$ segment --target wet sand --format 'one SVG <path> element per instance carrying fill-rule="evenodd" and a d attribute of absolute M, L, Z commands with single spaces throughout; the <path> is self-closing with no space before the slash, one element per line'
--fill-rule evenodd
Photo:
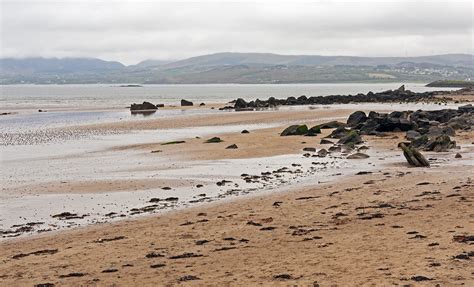
<path fill-rule="evenodd" d="M 396 144 L 403 140 L 403 133 L 388 134 L 385 138 L 363 137 L 372 157 L 361 166 L 349 176 L 334 177 L 325 181 L 288 184 L 277 191 L 199 205 L 162 214 L 19 238 L 6 239 L 0 242 L 0 284 L 26 286 L 43 283 L 52 283 L 59 286 L 96 285 L 100 286 L 164 285 L 228 286 L 255 285 L 349 286 L 422 285 L 474 285 L 472 241 L 460 242 L 459 236 L 473 235 L 474 225 L 474 183 L 471 178 L 474 147 L 472 132 L 459 132 L 455 138 L 462 149 L 439 154 L 427 153 L 434 160 L 431 168 L 408 168 Z M 162 145 L 163 141 L 140 142 L 136 144 L 124 143 L 82 155 L 71 155 L 57 158 L 62 162 L 87 162 L 88 157 L 98 157 L 97 162 L 107 158 L 102 155 L 115 155 L 109 159 L 112 164 L 118 155 L 132 155 L 158 163 L 120 166 L 120 174 L 144 172 L 166 173 L 175 162 L 181 163 L 174 169 L 181 170 L 188 162 L 201 163 L 243 159 L 258 164 L 253 168 L 264 172 L 267 158 L 275 156 L 296 155 L 290 162 L 303 157 L 305 147 L 323 148 L 320 141 L 329 131 L 315 137 L 280 137 L 279 132 L 290 123 L 305 123 L 311 125 L 334 119 L 343 119 L 355 109 L 314 109 L 229 113 L 132 122 L 97 124 L 79 127 L 85 129 L 132 131 L 153 129 L 190 128 L 218 125 L 274 124 L 267 128 L 250 129 L 249 135 L 238 132 L 206 132 L 202 138 L 183 137 L 184 144 Z M 215 179 L 191 180 L 177 171 L 182 180 L 166 178 L 101 179 L 75 180 L 62 182 L 46 181 L 41 185 L 33 184 L 15 185 L 2 191 L 20 194 L 87 194 L 160 189 L 164 187 L 187 188 L 203 184 L 202 192 L 215 187 Z M 206 144 L 202 142 L 213 136 L 219 136 L 224 142 Z M 369 106 L 357 105 L 357 109 L 372 110 Z M 463 154 L 463 159 L 453 159 L 456 152 Z M 239 149 L 225 149 L 235 143 Z M 258 166 L 259 158 L 265 164 Z"/>

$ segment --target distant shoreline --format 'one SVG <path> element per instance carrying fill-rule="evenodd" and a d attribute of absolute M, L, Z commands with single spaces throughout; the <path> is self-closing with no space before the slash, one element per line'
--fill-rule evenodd
<path fill-rule="evenodd" d="M 446 87 L 459 88 L 463 88 L 474 87 L 474 81 L 468 81 L 448 80 L 439 80 L 427 84 L 426 87 Z"/>

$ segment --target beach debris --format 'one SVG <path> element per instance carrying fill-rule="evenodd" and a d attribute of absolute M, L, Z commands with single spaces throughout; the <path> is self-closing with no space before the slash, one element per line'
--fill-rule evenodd
<path fill-rule="evenodd" d="M 203 239 L 205 240 L 199 240 L 195 241 L 195 244 L 198 245 L 203 245 L 210 242 L 211 241 L 207 240 Z"/>
<path fill-rule="evenodd" d="M 262 224 L 252 221 L 248 221 L 247 224 L 247 225 L 258 226 L 262 226 Z"/>
<path fill-rule="evenodd" d="M 224 247 L 218 248 L 213 250 L 213 252 L 225 251 L 235 249 L 237 249 L 237 247 L 232 246 L 228 247 L 230 246 L 226 246 Z"/>
<path fill-rule="evenodd" d="M 430 281 L 434 279 L 421 275 L 414 275 L 416 276 L 412 276 L 411 279 L 412 280 L 417 282 L 424 281 Z"/>
<path fill-rule="evenodd" d="M 274 274 L 273 279 L 278 280 L 291 280 L 295 278 L 292 275 L 288 274 L 277 274 L 279 275 L 275 275 Z"/>
<path fill-rule="evenodd" d="M 182 259 L 198 257 L 202 257 L 204 255 L 194 253 L 192 252 L 187 252 L 182 254 L 169 257 L 169 259 Z"/>
<path fill-rule="evenodd" d="M 219 181 L 215 184 L 218 186 L 223 186 L 227 183 L 231 183 L 233 181 L 226 180 L 222 180 L 220 181 Z"/>
<path fill-rule="evenodd" d="M 82 277 L 86 275 L 88 273 L 76 272 L 71 272 L 71 273 L 60 275 L 59 274 L 59 278 L 63 278 L 76 277 Z"/>
<path fill-rule="evenodd" d="M 61 212 L 63 213 L 56 214 L 51 216 L 51 217 L 56 218 L 58 218 L 62 220 L 79 219 L 81 219 L 89 215 L 85 214 L 80 216 L 78 214 L 69 212 Z"/>
<path fill-rule="evenodd" d="M 35 256 L 44 255 L 50 255 L 54 254 L 58 252 L 58 249 L 43 249 L 45 250 L 32 251 L 34 252 L 26 253 L 20 253 L 12 256 L 12 259 L 18 259 L 26 257 L 32 255 L 37 255 Z"/>
<path fill-rule="evenodd" d="M 166 264 L 160 263 L 156 264 L 150 265 L 150 268 L 154 268 L 153 269 L 157 268 L 161 268 L 166 266 Z"/>
<path fill-rule="evenodd" d="M 55 285 L 55 284 L 47 282 L 48 283 L 43 283 L 35 284 L 34 287 L 54 287 Z"/>
<path fill-rule="evenodd" d="M 120 240 L 125 239 L 127 238 L 124 236 L 114 236 L 116 237 L 106 238 L 100 238 L 91 242 L 96 243 L 102 243 L 107 242 Z"/>
<path fill-rule="evenodd" d="M 405 143 L 400 143 L 399 146 L 403 151 L 403 153 L 407 161 L 411 166 L 418 167 L 429 167 L 430 165 L 429 163 L 423 155 L 415 148 L 410 146 L 410 147 L 405 145 Z"/>
<path fill-rule="evenodd" d="M 224 141 L 221 138 L 217 137 L 213 137 L 205 141 L 205 143 L 219 143 Z"/>
<path fill-rule="evenodd" d="M 160 144 L 163 145 L 167 145 L 180 144 L 185 143 L 187 142 L 180 140 L 182 141 L 173 141 L 162 143 Z"/>
<path fill-rule="evenodd" d="M 180 282 L 195 280 L 200 280 L 200 278 L 196 276 L 192 275 L 186 275 L 181 277 L 177 280 Z"/>
<path fill-rule="evenodd" d="M 265 227 L 259 229 L 262 231 L 271 231 L 275 229 L 276 229 L 276 227 L 268 226 L 270 227 Z"/>
<path fill-rule="evenodd" d="M 112 268 L 107 268 L 109 269 L 102 270 L 101 273 L 113 273 L 118 272 L 118 269 Z"/>
<path fill-rule="evenodd" d="M 165 256 L 159 253 L 153 251 L 151 252 L 146 254 L 145 257 L 146 258 L 152 258 L 165 257 Z"/>
<path fill-rule="evenodd" d="M 158 153 L 162 152 L 162 150 L 152 150 L 151 153 Z"/>
<path fill-rule="evenodd" d="M 193 102 L 185 100 L 186 99 L 182 99 L 181 102 L 181 106 L 193 106 Z"/>
<path fill-rule="evenodd" d="M 457 235 L 453 236 L 453 241 L 460 243 L 474 242 L 474 235 Z"/>
<path fill-rule="evenodd" d="M 302 149 L 304 150 L 302 151 L 312 152 L 316 152 L 316 148 L 310 147 L 306 147 Z"/>

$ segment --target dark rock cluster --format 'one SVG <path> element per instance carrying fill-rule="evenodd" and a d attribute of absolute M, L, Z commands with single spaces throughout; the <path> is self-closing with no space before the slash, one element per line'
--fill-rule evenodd
<path fill-rule="evenodd" d="M 325 96 L 307 97 L 303 95 L 297 98 L 293 97 L 289 97 L 285 99 L 278 99 L 271 97 L 267 100 L 261 100 L 257 99 L 253 101 L 247 102 L 241 98 L 234 101 L 234 106 L 225 107 L 224 109 L 235 109 L 236 111 L 243 110 L 243 111 L 261 108 L 269 108 L 278 106 L 301 105 L 311 105 L 320 104 L 324 105 L 333 104 L 363 103 L 375 102 L 379 103 L 402 102 L 412 102 L 431 101 L 435 99 L 435 95 L 439 95 L 439 92 L 429 92 L 417 93 L 404 89 L 406 87 L 402 86 L 395 90 L 389 90 L 377 93 L 369 92 L 365 94 L 360 93 L 356 95 L 335 95 Z"/>
<path fill-rule="evenodd" d="M 425 111 L 421 110 L 415 111 L 395 111 L 389 114 L 385 113 L 370 112 L 367 116 L 363 111 L 357 111 L 350 115 L 347 122 L 347 126 L 356 131 L 361 135 L 376 135 L 381 136 L 386 132 L 406 132 L 406 139 L 410 141 L 410 145 L 416 148 L 422 148 L 423 150 L 440 152 L 445 151 L 456 146 L 456 143 L 449 138 L 456 135 L 456 130 L 469 130 L 473 128 L 474 124 L 474 107 L 471 105 L 467 105 L 454 109 L 446 109 L 431 111 Z M 331 137 L 337 138 L 338 134 L 348 133 L 348 129 L 344 128 L 338 128 L 333 133 Z"/>

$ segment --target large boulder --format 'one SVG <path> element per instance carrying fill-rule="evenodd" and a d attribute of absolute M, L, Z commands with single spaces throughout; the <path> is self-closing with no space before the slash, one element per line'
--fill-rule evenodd
<path fill-rule="evenodd" d="M 234 108 L 237 109 L 244 109 L 248 107 L 248 105 L 246 101 L 241 98 L 239 98 L 235 101 Z"/>
<path fill-rule="evenodd" d="M 281 136 L 287 136 L 300 135 L 304 135 L 308 133 L 308 127 L 305 125 L 292 125 L 285 129 L 280 135 Z"/>
<path fill-rule="evenodd" d="M 144 101 L 142 104 L 135 104 L 135 103 L 131 105 L 130 110 L 133 111 L 153 110 L 157 110 L 157 106 L 149 102 Z"/>
<path fill-rule="evenodd" d="M 424 150 L 431 151 L 439 152 L 443 152 L 448 151 L 448 149 L 454 148 L 456 146 L 456 142 L 455 141 L 451 141 L 450 137 L 446 135 L 441 135 L 434 138 L 429 139 L 429 140 L 424 146 Z"/>
<path fill-rule="evenodd" d="M 366 116 L 365 112 L 361 111 L 356 111 L 349 116 L 347 121 L 347 125 L 351 127 L 355 127 L 363 123 L 367 120 L 367 116 Z"/>
<path fill-rule="evenodd" d="M 341 138 L 338 142 L 338 144 L 353 146 L 357 144 L 363 143 L 362 139 L 359 134 L 355 131 L 350 131 L 347 135 Z"/>
<path fill-rule="evenodd" d="M 186 99 L 182 99 L 181 102 L 181 106 L 193 106 L 193 102 L 185 100 Z"/>
<path fill-rule="evenodd" d="M 331 138 L 333 138 L 340 139 L 344 137 L 350 133 L 351 131 L 352 130 L 344 127 L 339 127 L 334 130 L 333 130 L 331 134 L 326 137 Z"/>
<path fill-rule="evenodd" d="M 430 137 L 434 137 L 442 135 L 455 136 L 455 130 L 451 127 L 448 126 L 444 127 L 435 126 L 431 126 L 428 131 L 427 135 Z"/>

